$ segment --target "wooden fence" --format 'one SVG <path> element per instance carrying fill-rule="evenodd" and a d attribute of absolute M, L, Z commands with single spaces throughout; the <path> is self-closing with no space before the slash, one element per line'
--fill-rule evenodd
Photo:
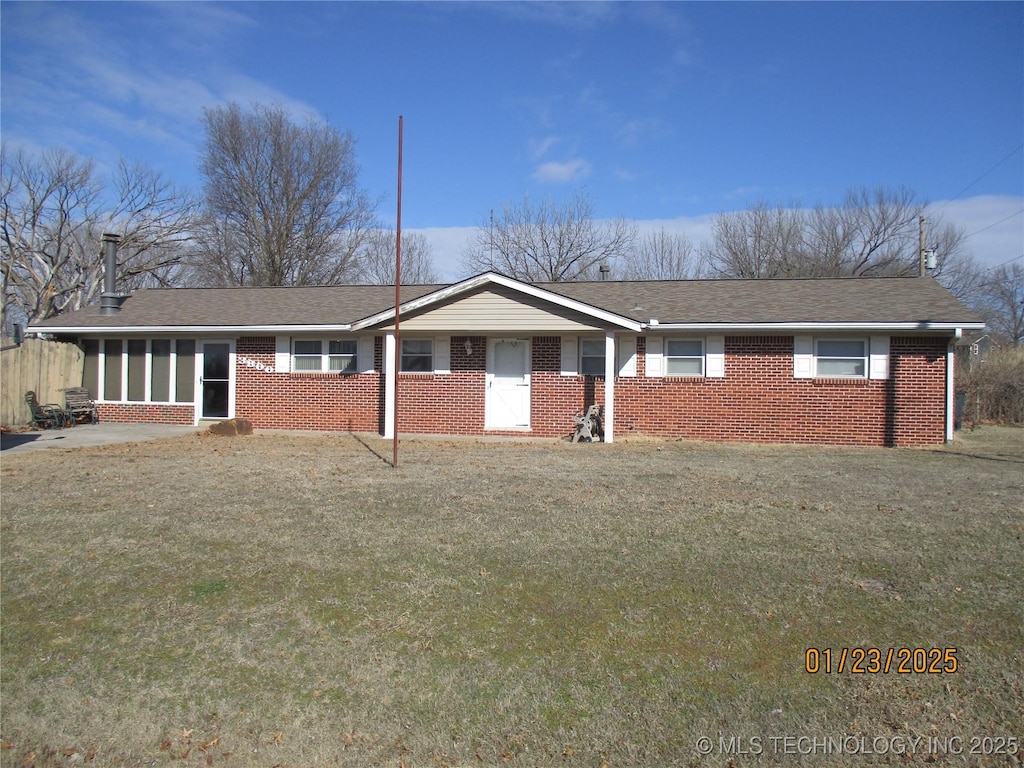
<path fill-rule="evenodd" d="M 63 342 L 26 339 L 20 347 L 15 347 L 11 339 L 3 338 L 3 350 L 0 354 L 0 426 L 23 426 L 30 423 L 30 411 L 25 402 L 25 393 L 30 390 L 36 392 L 39 403 L 64 403 L 62 388 L 82 385 L 84 354 L 76 344 Z"/>

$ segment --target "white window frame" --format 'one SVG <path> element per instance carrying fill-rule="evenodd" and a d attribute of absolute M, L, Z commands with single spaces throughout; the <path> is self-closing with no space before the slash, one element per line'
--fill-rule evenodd
<path fill-rule="evenodd" d="M 409 374 L 429 374 L 434 372 L 435 347 L 433 338 L 413 337 L 413 338 L 401 338 L 401 347 L 399 372 Z M 411 370 L 406 367 L 406 362 L 407 358 L 425 358 L 429 361 L 425 370 Z M 429 347 L 429 352 L 406 352 L 406 345 L 415 343 L 419 344 L 426 343 Z"/>
<path fill-rule="evenodd" d="M 604 338 L 580 338 L 579 343 L 579 351 L 578 370 L 580 375 L 585 375 L 603 378 L 605 376 L 606 364 L 606 343 Z M 600 361 L 600 365 L 596 366 L 597 372 L 587 372 L 587 368 L 584 364 L 584 360 Z M 587 347 L 589 344 L 593 348 L 600 348 L 600 354 L 587 353 Z M 596 367 L 591 363 L 591 368 Z"/>
<path fill-rule="evenodd" d="M 859 380 L 868 378 L 870 355 L 870 341 L 868 337 L 825 337 L 814 338 L 814 378 L 846 379 Z M 857 343 L 861 345 L 862 355 L 822 355 L 821 350 L 821 345 L 831 343 Z M 858 361 L 861 373 L 830 373 L 821 371 L 821 361 Z"/>
<path fill-rule="evenodd" d="M 292 342 L 291 369 L 293 373 L 317 373 L 350 374 L 358 372 L 358 343 L 356 338 L 343 339 L 305 338 L 295 338 Z M 297 352 L 299 344 L 314 344 L 318 345 L 318 352 Z M 318 368 L 300 368 L 299 360 L 312 360 L 318 358 Z M 347 345 L 352 351 L 338 352 L 331 352 L 331 344 Z M 348 357 L 347 364 L 343 364 L 340 368 L 332 367 L 332 359 L 339 359 L 343 360 Z"/>
<path fill-rule="evenodd" d="M 647 377 L 662 378 L 695 378 L 716 379 L 725 377 L 725 335 L 690 336 L 658 335 L 647 335 L 646 340 L 645 367 Z M 673 359 L 696 359 L 697 355 L 668 355 L 669 346 L 672 341 L 701 342 L 701 373 L 669 372 L 669 362 Z"/>
<path fill-rule="evenodd" d="M 706 344 L 704 338 L 684 337 L 666 337 L 664 345 L 664 368 L 666 377 L 704 377 L 706 369 Z M 670 354 L 670 348 L 673 342 L 695 343 L 699 345 L 699 354 L 676 355 Z M 677 360 L 698 360 L 701 368 L 698 372 L 687 371 L 681 372 L 672 370 L 672 362 Z"/>

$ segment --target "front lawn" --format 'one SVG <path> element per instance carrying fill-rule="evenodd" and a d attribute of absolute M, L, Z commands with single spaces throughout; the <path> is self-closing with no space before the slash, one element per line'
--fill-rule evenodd
<path fill-rule="evenodd" d="M 940 764 L 1020 766 L 1024 748 L 1024 700 L 1024 431 L 990 427 L 963 434 L 954 446 L 923 449 L 773 447 L 653 441 L 600 444 L 404 441 L 399 470 L 390 469 L 391 443 L 368 436 L 263 433 L 241 438 L 190 437 L 100 448 L 46 451 L 3 457 L 0 515 L 1 765 L 450 766 L 647 766 Z M 857 652 L 847 654 L 842 674 L 807 673 L 805 661 L 838 664 L 843 649 L 896 649 L 888 672 L 850 673 Z M 905 647 L 908 673 L 895 671 Z"/>

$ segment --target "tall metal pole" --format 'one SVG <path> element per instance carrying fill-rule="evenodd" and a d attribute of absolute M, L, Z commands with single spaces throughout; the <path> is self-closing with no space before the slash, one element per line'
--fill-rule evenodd
<path fill-rule="evenodd" d="M 925 218 L 922 214 L 919 218 L 919 276 L 923 278 L 927 274 L 926 270 L 925 235 Z"/>
<path fill-rule="evenodd" d="M 398 424 L 400 411 L 398 393 L 398 388 L 401 357 L 400 322 L 401 250 L 402 193 L 403 137 L 403 118 L 400 114 L 398 125 L 398 171 L 397 194 L 396 242 L 395 283 L 395 348 L 393 364 L 395 373 L 393 441 L 393 468 L 398 468 L 399 437 Z"/>

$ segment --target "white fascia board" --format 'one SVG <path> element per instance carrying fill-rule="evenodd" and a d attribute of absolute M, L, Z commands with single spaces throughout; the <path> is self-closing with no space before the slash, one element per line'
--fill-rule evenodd
<path fill-rule="evenodd" d="M 663 323 L 655 321 L 645 325 L 645 329 L 661 331 L 722 331 L 745 332 L 780 331 L 807 332 L 822 331 L 854 331 L 877 332 L 881 331 L 902 332 L 956 332 L 985 328 L 984 323 L 909 322 L 895 323 L 846 323 L 842 322 L 826 323 L 761 323 L 757 324 L 703 323 Z"/>
<path fill-rule="evenodd" d="M 531 297 L 540 299 L 565 308 L 637 333 L 644 327 L 642 323 L 534 286 L 493 272 L 487 272 L 401 304 L 399 311 L 403 314 L 417 310 L 487 285 L 499 285 Z M 393 319 L 396 312 L 391 308 L 354 323 L 351 329 L 360 330 Z"/>
<path fill-rule="evenodd" d="M 153 325 L 131 326 L 29 326 L 25 333 L 52 334 L 98 335 L 110 336 L 144 334 L 207 334 L 234 335 L 262 333 L 275 335 L 301 333 L 318 333 L 351 332 L 352 326 L 347 324 L 343 325 L 333 324 L 329 325 L 277 325 L 255 326 L 157 326 Z"/>

